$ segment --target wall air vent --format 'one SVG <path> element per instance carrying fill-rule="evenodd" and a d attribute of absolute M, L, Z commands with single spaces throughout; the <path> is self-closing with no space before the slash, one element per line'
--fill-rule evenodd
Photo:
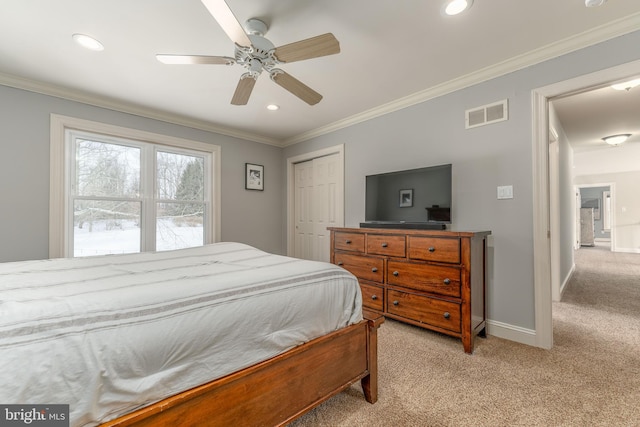
<path fill-rule="evenodd" d="M 498 122 L 508 120 L 508 101 L 506 98 L 505 100 L 475 108 L 465 111 L 465 127 L 466 129 Z"/>

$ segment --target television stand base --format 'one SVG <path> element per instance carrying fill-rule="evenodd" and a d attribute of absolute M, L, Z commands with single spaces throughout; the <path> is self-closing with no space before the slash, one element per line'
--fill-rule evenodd
<path fill-rule="evenodd" d="M 364 222 L 360 223 L 360 228 L 374 228 L 397 229 L 409 229 L 432 230 L 446 230 L 446 224 L 442 223 L 420 222 L 391 222 L 373 221 L 371 222 Z"/>

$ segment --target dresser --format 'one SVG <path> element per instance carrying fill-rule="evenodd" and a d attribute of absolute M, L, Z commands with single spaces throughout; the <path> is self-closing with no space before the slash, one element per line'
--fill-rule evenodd
<path fill-rule="evenodd" d="M 466 353 L 472 353 L 475 335 L 486 336 L 486 242 L 489 231 L 472 232 L 440 230 L 418 230 L 330 227 L 331 262 L 348 270 L 358 278 L 362 292 L 364 309 L 382 314 L 386 317 L 459 338 Z"/>

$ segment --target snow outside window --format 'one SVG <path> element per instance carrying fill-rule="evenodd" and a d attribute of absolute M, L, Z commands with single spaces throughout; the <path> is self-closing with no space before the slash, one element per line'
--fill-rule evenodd
<path fill-rule="evenodd" d="M 211 160 L 207 153 L 184 149 L 172 148 L 155 144 L 72 130 L 67 132 L 67 148 L 73 161 L 68 164 L 69 175 L 67 228 L 69 252 L 75 257 L 136 252 L 152 250 L 169 250 L 203 245 L 206 241 L 211 189 L 207 178 L 210 174 Z"/>

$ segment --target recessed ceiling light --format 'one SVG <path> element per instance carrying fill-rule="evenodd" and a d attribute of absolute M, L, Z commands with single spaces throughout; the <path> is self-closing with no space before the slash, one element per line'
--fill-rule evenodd
<path fill-rule="evenodd" d="M 473 3 L 473 0 L 449 0 L 445 5 L 444 10 L 445 14 L 452 16 L 452 15 L 456 15 L 470 8 Z"/>
<path fill-rule="evenodd" d="M 274 104 L 270 104 L 265 107 L 269 110 L 274 111 L 278 110 L 280 107 L 278 105 Z"/>
<path fill-rule="evenodd" d="M 96 51 L 100 51 L 104 50 L 104 46 L 97 40 L 87 35 L 77 33 L 72 36 L 73 40 L 81 46 L 90 50 Z"/>
<path fill-rule="evenodd" d="M 585 0 L 585 6 L 588 7 L 597 7 L 602 5 L 606 0 Z"/>
<path fill-rule="evenodd" d="M 636 79 L 629 81 L 616 84 L 615 84 L 610 87 L 616 90 L 624 90 L 628 91 L 633 88 L 639 85 L 640 85 L 640 79 Z"/>
<path fill-rule="evenodd" d="M 602 138 L 606 143 L 615 146 L 620 144 L 626 141 L 631 135 L 632 134 L 619 134 L 617 135 L 613 135 Z"/>

